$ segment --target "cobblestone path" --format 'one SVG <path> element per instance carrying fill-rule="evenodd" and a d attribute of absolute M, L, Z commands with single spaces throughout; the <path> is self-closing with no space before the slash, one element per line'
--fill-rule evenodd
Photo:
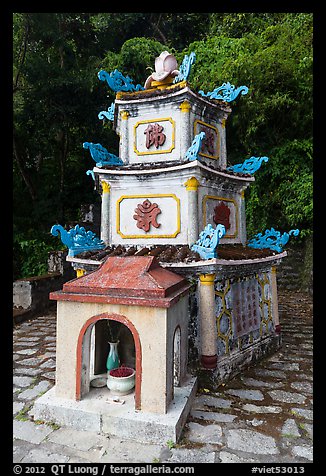
<path fill-rule="evenodd" d="M 54 385 L 55 367 L 55 315 L 42 316 L 21 324 L 14 329 L 13 426 L 14 431 L 13 458 L 14 463 L 107 463 L 147 463 L 160 462 L 183 463 L 310 463 L 313 459 L 312 345 L 312 299 L 305 294 L 279 291 L 279 308 L 283 339 L 282 349 L 250 368 L 220 388 L 218 392 L 207 392 L 203 388 L 197 395 L 181 441 L 173 447 L 164 441 L 159 445 L 142 444 L 135 441 L 128 441 L 84 431 L 79 431 L 33 420 L 33 403 L 35 399 Z"/>

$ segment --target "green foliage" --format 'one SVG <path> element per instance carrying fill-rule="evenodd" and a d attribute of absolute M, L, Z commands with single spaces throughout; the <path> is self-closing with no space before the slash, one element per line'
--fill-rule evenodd
<path fill-rule="evenodd" d="M 48 259 L 48 253 L 53 250 L 66 249 L 62 244 L 57 242 L 50 234 L 41 234 L 37 233 L 32 230 L 30 230 L 24 234 L 15 233 L 13 245 L 14 253 L 14 261 L 13 280 L 46 274 L 48 269 L 47 261 Z"/>
<path fill-rule="evenodd" d="M 256 181 L 246 193 L 247 232 L 249 236 L 272 226 L 281 230 L 297 227 L 301 230 L 301 238 L 312 231 L 312 41 L 312 15 L 308 14 L 216 14 L 212 16 L 211 30 L 220 33 L 190 44 L 185 52 L 195 51 L 197 58 L 194 71 L 190 77 L 193 88 L 210 91 L 224 82 L 229 81 L 236 86 L 245 85 L 249 87 L 249 92 L 246 96 L 238 98 L 232 105 L 233 110 L 227 125 L 227 139 L 228 161 L 232 163 L 240 163 L 251 156 L 267 156 L 271 159 L 255 174 Z"/>
<path fill-rule="evenodd" d="M 293 140 L 271 150 L 269 162 L 256 173 L 256 180 L 247 192 L 246 210 L 247 220 L 247 231 L 249 236 L 272 226 L 283 231 L 287 231 L 291 228 L 300 228 L 299 240 L 312 233 L 313 223 L 312 147 L 312 140 Z"/>
<path fill-rule="evenodd" d="M 129 75 L 133 80 L 135 84 L 139 83 L 143 85 L 147 77 L 151 74 L 156 57 L 160 55 L 160 53 L 166 49 L 166 46 L 155 40 L 147 38 L 136 37 L 126 41 L 122 46 L 119 56 L 109 51 L 103 62 L 103 67 L 109 72 L 115 69 L 117 69 L 126 76 Z"/>
<path fill-rule="evenodd" d="M 166 443 L 167 447 L 171 450 L 171 449 L 175 448 L 176 445 L 175 444 L 173 441 L 174 440 L 168 440 Z"/>

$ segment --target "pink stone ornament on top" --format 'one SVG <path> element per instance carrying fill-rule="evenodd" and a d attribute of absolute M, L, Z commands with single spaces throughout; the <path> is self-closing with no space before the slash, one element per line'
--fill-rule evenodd
<path fill-rule="evenodd" d="M 160 82 L 164 81 L 166 79 L 170 76 L 171 78 L 171 83 L 173 78 L 179 74 L 177 61 L 175 57 L 167 51 L 163 51 L 155 60 L 155 71 L 146 79 L 145 86 L 144 84 L 145 89 L 150 89 L 153 81 Z"/>

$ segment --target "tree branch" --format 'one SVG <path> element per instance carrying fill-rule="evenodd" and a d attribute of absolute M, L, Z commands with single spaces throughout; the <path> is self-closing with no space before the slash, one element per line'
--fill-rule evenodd
<path fill-rule="evenodd" d="M 14 82 L 13 89 L 13 93 L 14 93 L 19 89 L 18 84 L 21 71 L 21 69 L 25 61 L 27 51 L 27 47 L 29 32 L 30 27 L 29 24 L 28 19 L 26 19 L 25 26 L 25 32 L 19 54 L 19 64 L 17 70 L 16 76 Z"/>
<path fill-rule="evenodd" d="M 152 16 L 149 20 L 149 22 L 150 24 L 156 32 L 157 32 L 164 44 L 167 44 L 167 39 L 163 32 L 162 31 L 159 27 L 159 25 L 161 18 L 162 14 L 160 12 L 159 17 L 157 23 L 154 23 L 153 19 L 152 21 Z"/>
<path fill-rule="evenodd" d="M 37 197 L 36 194 L 35 189 L 31 180 L 28 174 L 25 170 L 24 165 L 24 161 L 18 149 L 16 136 L 14 130 L 13 135 L 13 147 L 14 157 L 17 163 L 19 171 L 26 185 L 33 202 L 35 202 Z"/>

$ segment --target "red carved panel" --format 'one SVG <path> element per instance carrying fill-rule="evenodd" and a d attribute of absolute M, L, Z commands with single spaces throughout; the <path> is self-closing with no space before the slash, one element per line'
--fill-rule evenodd
<path fill-rule="evenodd" d="M 166 136 L 163 132 L 164 128 L 160 125 L 157 123 L 153 124 L 149 124 L 145 131 L 144 130 L 144 134 L 146 134 L 146 148 L 149 149 L 153 144 L 157 148 L 165 143 L 166 137 Z"/>
<path fill-rule="evenodd" d="M 157 215 L 161 213 L 161 210 L 156 203 L 151 203 L 147 198 L 142 204 L 138 204 L 137 208 L 135 210 L 135 214 L 133 217 L 137 222 L 137 227 L 144 230 L 147 233 L 150 229 L 151 225 L 158 229 L 161 225 L 156 221 Z"/>
<path fill-rule="evenodd" d="M 206 150 L 209 154 L 210 155 L 214 156 L 215 154 L 215 145 L 216 137 L 212 129 L 202 126 L 201 128 L 201 132 L 205 132 L 205 137 L 203 141 L 202 142 L 202 149 L 203 153 Z"/>
<path fill-rule="evenodd" d="M 230 219 L 230 208 L 222 202 L 214 208 L 214 215 L 213 219 L 216 224 L 221 224 L 225 226 L 226 232 L 230 227 L 231 226 Z"/>

